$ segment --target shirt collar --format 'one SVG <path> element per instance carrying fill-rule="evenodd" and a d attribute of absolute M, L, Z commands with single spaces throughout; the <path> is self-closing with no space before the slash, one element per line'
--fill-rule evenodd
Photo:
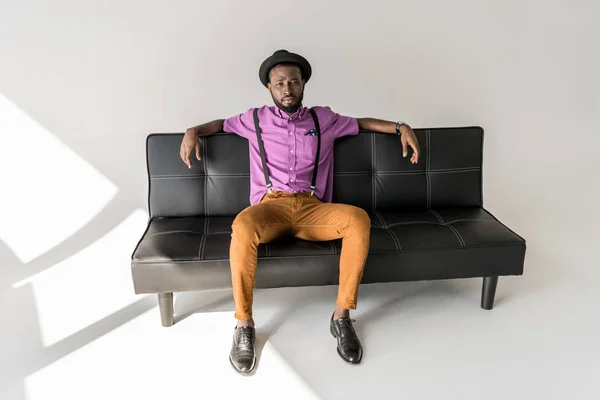
<path fill-rule="evenodd" d="M 291 115 L 288 115 L 288 114 L 284 112 L 276 106 L 270 106 L 271 110 L 278 116 L 282 119 L 291 120 L 296 120 L 301 118 L 305 115 L 307 108 L 305 107 L 300 107 L 296 112 Z"/>

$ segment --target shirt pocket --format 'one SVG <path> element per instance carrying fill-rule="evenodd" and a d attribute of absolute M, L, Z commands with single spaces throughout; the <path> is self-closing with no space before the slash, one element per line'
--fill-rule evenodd
<path fill-rule="evenodd" d="M 303 161 L 308 162 L 314 164 L 315 159 L 317 150 L 318 142 L 318 136 L 314 135 L 306 135 L 302 137 L 301 149 L 302 147 L 301 157 Z M 322 150 L 322 144 L 321 142 L 321 152 Z"/>

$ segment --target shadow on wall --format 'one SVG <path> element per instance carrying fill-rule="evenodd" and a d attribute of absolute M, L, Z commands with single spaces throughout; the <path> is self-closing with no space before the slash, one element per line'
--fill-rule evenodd
<path fill-rule="evenodd" d="M 154 307 L 156 303 L 154 298 L 134 295 L 129 272 L 129 256 L 145 225 L 147 216 L 133 200 L 132 190 L 140 190 L 122 182 L 113 183 L 24 112 L 0 94 L 0 169 L 12 196 L 0 197 L 0 304 L 2 308 L 0 315 L 1 336 L 0 347 L 0 398 L 19 400 L 26 398 L 25 381 L 27 377 L 104 335 Z M 104 299 L 103 292 L 110 286 L 112 291 L 109 301 Z"/>

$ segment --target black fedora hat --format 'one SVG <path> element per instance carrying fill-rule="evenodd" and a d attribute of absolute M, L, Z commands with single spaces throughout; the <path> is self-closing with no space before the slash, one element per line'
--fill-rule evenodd
<path fill-rule="evenodd" d="M 312 70 L 310 63 L 303 57 L 297 54 L 282 49 L 276 51 L 268 58 L 263 62 L 259 69 L 259 77 L 264 86 L 268 88 L 269 76 L 270 70 L 276 65 L 282 63 L 292 63 L 298 65 L 302 72 L 302 77 L 307 81 L 311 78 Z"/>

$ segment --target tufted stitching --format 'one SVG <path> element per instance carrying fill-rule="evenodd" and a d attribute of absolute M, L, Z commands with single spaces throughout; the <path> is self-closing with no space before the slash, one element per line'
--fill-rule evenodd
<path fill-rule="evenodd" d="M 425 175 L 426 173 L 427 193 L 427 208 L 431 208 L 431 178 L 429 173 L 430 171 L 430 131 L 428 128 L 426 131 L 426 144 L 427 150 L 426 159 L 427 157 L 426 164 L 426 168 Z"/>
<path fill-rule="evenodd" d="M 333 241 L 328 242 L 330 243 L 330 246 L 332 251 L 332 255 L 335 255 L 336 253 L 335 246 L 333 242 Z"/>
<path fill-rule="evenodd" d="M 376 173 L 377 175 L 388 176 L 417 175 L 429 173 L 429 174 L 446 173 L 474 172 L 481 171 L 481 167 L 462 167 L 458 168 L 453 168 L 431 169 L 427 170 L 407 171 L 377 171 Z M 337 176 L 368 176 L 372 174 L 372 172 L 333 172 Z"/>
<path fill-rule="evenodd" d="M 477 166 L 473 166 L 471 167 L 463 167 L 449 168 L 431 169 L 430 167 L 430 173 L 434 172 L 453 172 L 466 171 L 477 170 L 481 170 L 481 167 Z"/>
<path fill-rule="evenodd" d="M 148 234 L 146 237 L 161 235 L 168 234 L 183 233 L 187 233 L 199 235 L 203 235 L 201 232 L 189 230 L 174 230 L 172 231 L 156 232 Z"/>
<path fill-rule="evenodd" d="M 459 241 L 463 247 L 467 245 L 466 244 L 458 231 L 454 226 L 447 224 L 445 225 L 450 228 L 455 234 L 458 237 Z"/>
<path fill-rule="evenodd" d="M 205 216 L 204 233 L 204 234 L 200 242 L 200 245 L 198 253 L 198 259 L 203 260 L 203 254 L 204 248 L 208 234 L 207 235 L 208 230 L 209 218 Z"/>
<path fill-rule="evenodd" d="M 372 171 L 362 172 L 335 172 L 334 170 L 334 174 L 340 176 L 370 176 L 372 173 Z"/>
<path fill-rule="evenodd" d="M 250 176 L 247 174 L 210 174 L 210 177 L 213 178 L 247 178 Z"/>
<path fill-rule="evenodd" d="M 371 142 L 372 164 L 371 170 L 372 186 L 372 208 L 375 212 L 376 208 L 376 191 L 377 193 L 376 186 L 376 163 L 375 136 L 373 133 L 371 136 Z"/>
<path fill-rule="evenodd" d="M 473 249 L 479 248 L 483 249 L 488 248 L 498 248 L 503 247 L 514 248 L 514 246 L 522 246 L 525 244 L 506 241 L 508 242 L 500 242 L 491 244 L 472 245 L 468 248 Z M 455 249 L 455 247 L 445 246 L 446 247 L 432 248 L 404 249 L 403 252 L 417 253 L 422 252 L 428 253 L 435 252 L 441 252 Z M 140 265 L 150 265 L 155 264 L 164 265 L 165 261 L 166 260 L 161 259 L 157 260 L 134 260 L 135 264 Z M 198 263 L 199 260 L 186 259 L 178 260 L 171 260 L 167 260 L 172 264 L 191 264 Z M 275 256 L 269 258 L 279 260 L 285 260 L 298 259 L 297 255 L 292 256 Z M 216 261 L 225 261 L 229 262 L 228 256 L 220 258 L 200 261 L 203 263 L 212 263 Z M 369 251 L 369 254 L 388 254 L 396 252 L 395 250 L 380 250 L 376 251 Z M 310 255 L 302 255 L 303 258 L 318 258 L 322 259 L 323 255 L 319 254 Z"/>
<path fill-rule="evenodd" d="M 388 229 L 397 226 L 407 225 L 424 224 L 437 225 L 439 226 L 440 224 L 435 222 L 421 221 L 405 221 L 407 222 L 402 222 L 394 223 L 387 225 L 386 229 Z"/>
<path fill-rule="evenodd" d="M 205 177 L 204 184 L 204 210 L 205 214 L 204 214 L 207 219 L 209 215 L 208 204 L 208 198 L 207 189 L 208 183 L 207 158 L 206 142 L 207 141 L 203 140 L 202 147 L 202 154 L 204 173 Z M 205 233 L 207 232 L 205 228 Z"/>
<path fill-rule="evenodd" d="M 389 228 L 386 224 L 384 218 L 378 212 L 374 212 L 374 215 L 378 217 L 382 224 L 383 228 L 387 230 L 390 234 L 396 246 L 396 250 L 401 250 L 401 247 L 398 239 L 394 232 L 391 230 L 387 228 Z"/>
<path fill-rule="evenodd" d="M 371 228 L 385 229 L 384 228 L 384 227 L 378 217 L 378 220 L 376 220 L 374 218 L 370 218 L 371 222 Z M 375 213 L 372 214 L 375 215 Z"/>
<path fill-rule="evenodd" d="M 429 210 L 439 221 L 442 225 L 447 227 L 451 230 L 452 230 L 455 235 L 458 239 L 462 247 L 466 246 L 466 244 L 462 237 L 456 228 L 449 224 L 445 222 L 439 214 L 433 210 Z"/>
<path fill-rule="evenodd" d="M 150 176 L 151 179 L 184 179 L 188 178 L 197 179 L 208 177 L 208 175 L 196 174 L 183 175 L 175 174 L 170 175 L 158 175 Z M 250 174 L 220 174 L 214 173 L 210 175 L 210 177 L 223 178 L 248 178 Z"/>
<path fill-rule="evenodd" d="M 435 216 L 438 220 L 441 223 L 439 224 L 445 225 L 445 223 L 441 216 L 436 212 L 433 210 L 429 210 L 429 212 Z"/>
<path fill-rule="evenodd" d="M 473 172 L 477 172 L 481 171 L 481 168 L 472 167 L 470 168 L 463 168 L 449 169 L 435 170 L 431 170 L 429 171 L 430 175 L 433 174 L 454 173 Z"/>
<path fill-rule="evenodd" d="M 387 229 L 388 231 L 391 235 L 396 245 L 397 249 L 397 250 L 401 250 L 401 247 L 398 239 L 394 232 L 390 229 Z"/>
<path fill-rule="evenodd" d="M 147 234 L 145 237 L 155 236 L 160 235 L 168 234 L 187 233 L 199 235 L 204 236 L 208 236 L 222 234 L 231 234 L 231 231 L 221 231 L 213 232 L 205 234 L 203 232 L 188 230 L 171 230 L 173 231 L 156 232 Z"/>
<path fill-rule="evenodd" d="M 475 219 L 458 219 L 456 220 L 449 221 L 445 224 L 449 224 L 447 225 L 453 224 L 457 222 L 497 222 L 493 220 Z"/>
<path fill-rule="evenodd" d="M 383 229 L 387 229 L 386 223 L 385 222 L 383 218 L 378 212 L 374 212 L 374 214 L 379 220 Z"/>
<path fill-rule="evenodd" d="M 205 175 L 198 174 L 188 175 L 181 175 L 176 174 L 172 175 L 161 175 L 151 176 L 151 179 L 159 180 L 166 179 L 199 179 L 205 177 Z"/>

